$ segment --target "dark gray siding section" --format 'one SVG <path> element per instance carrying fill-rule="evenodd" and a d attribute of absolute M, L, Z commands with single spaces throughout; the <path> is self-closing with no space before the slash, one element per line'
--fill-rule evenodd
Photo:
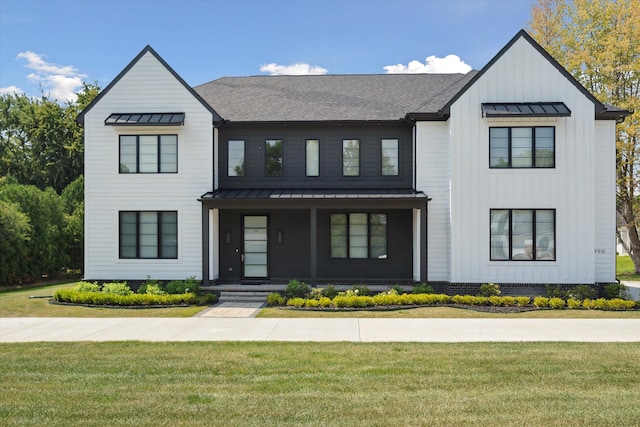
<path fill-rule="evenodd" d="M 413 172 L 412 151 L 412 126 L 407 124 L 374 124 L 366 126 L 346 125 L 270 125 L 222 126 L 219 130 L 219 188 L 230 189 L 259 188 L 411 188 Z M 282 177 L 265 177 L 265 143 L 266 139 L 282 139 L 284 143 L 284 173 Z M 356 177 L 342 177 L 342 143 L 344 139 L 360 139 L 360 175 Z M 399 139 L 399 176 L 382 176 L 381 167 L 381 140 L 388 138 Z M 245 177 L 227 177 L 227 149 L 229 140 L 245 140 Z M 320 141 L 320 177 L 306 177 L 306 139 L 316 139 Z"/>
<path fill-rule="evenodd" d="M 410 281 L 412 277 L 412 210 L 385 209 L 381 205 L 380 209 L 364 210 L 318 210 L 318 229 L 317 272 L 319 280 L 330 282 L 346 280 L 356 282 L 369 280 Z M 270 279 L 277 281 L 287 281 L 291 279 L 309 280 L 310 274 L 310 213 L 309 209 L 291 210 L 277 209 L 268 211 L 260 210 L 230 210 L 220 209 L 220 281 L 225 282 L 233 282 L 242 280 L 242 266 L 241 262 L 242 246 L 242 215 L 269 215 L 269 265 Z M 330 214 L 338 212 L 379 212 L 388 214 L 388 259 L 330 259 Z M 278 229 L 283 232 L 283 243 L 277 243 Z M 231 243 L 225 243 L 225 235 L 228 229 L 231 233 Z"/>

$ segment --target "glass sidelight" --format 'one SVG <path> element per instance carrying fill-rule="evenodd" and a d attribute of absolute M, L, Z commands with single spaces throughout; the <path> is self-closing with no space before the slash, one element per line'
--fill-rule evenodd
<path fill-rule="evenodd" d="M 243 276 L 246 278 L 268 278 L 268 217 L 263 215 L 245 215 L 243 222 Z"/>

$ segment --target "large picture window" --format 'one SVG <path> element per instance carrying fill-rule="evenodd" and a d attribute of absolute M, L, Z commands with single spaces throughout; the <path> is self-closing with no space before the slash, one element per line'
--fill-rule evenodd
<path fill-rule="evenodd" d="M 491 209 L 490 214 L 490 239 L 491 243 L 490 256 L 491 261 L 555 261 L 556 256 L 555 231 L 555 210 L 551 209 Z"/>
<path fill-rule="evenodd" d="M 119 258 L 177 259 L 177 212 L 173 211 L 121 211 L 119 215 Z"/>
<path fill-rule="evenodd" d="M 227 174 L 231 177 L 240 177 L 245 175 L 245 144 L 243 140 L 229 140 L 228 143 L 228 151 L 227 155 L 228 165 L 228 170 Z"/>
<path fill-rule="evenodd" d="M 492 127 L 489 131 L 490 147 L 489 162 L 490 168 L 555 168 L 555 127 Z"/>
<path fill-rule="evenodd" d="M 265 145 L 265 175 L 269 177 L 279 177 L 283 176 L 283 157 L 284 145 L 282 140 L 278 139 L 273 139 L 271 140 L 266 140 Z"/>
<path fill-rule="evenodd" d="M 382 213 L 346 213 L 344 214 L 332 214 L 330 219 L 331 225 L 331 258 L 368 258 L 383 259 L 387 258 L 387 215 Z"/>
<path fill-rule="evenodd" d="M 360 176 L 360 141 L 356 139 L 348 139 L 343 141 L 342 153 L 343 167 L 343 176 Z"/>
<path fill-rule="evenodd" d="M 121 135 L 119 139 L 120 151 L 120 165 L 119 169 L 120 173 L 177 173 L 177 135 Z"/>

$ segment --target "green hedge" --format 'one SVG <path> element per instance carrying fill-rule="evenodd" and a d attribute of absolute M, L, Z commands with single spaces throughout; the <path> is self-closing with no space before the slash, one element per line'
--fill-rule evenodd
<path fill-rule="evenodd" d="M 276 293 L 271 295 L 269 299 L 269 306 L 281 305 L 285 304 L 290 307 L 305 308 L 366 308 L 371 307 L 425 305 L 453 304 L 469 306 L 525 307 L 560 309 L 589 309 L 612 310 L 630 310 L 639 306 L 635 301 L 619 299 L 606 299 L 602 298 L 594 300 L 589 299 L 579 300 L 572 298 L 566 300 L 556 297 L 535 297 L 532 302 L 530 297 L 523 296 L 519 297 L 505 296 L 483 296 L 461 295 L 450 296 L 443 294 L 399 294 L 392 290 L 372 296 L 359 295 L 353 291 L 341 292 L 333 298 L 323 297 L 295 297 L 287 299 Z"/>
<path fill-rule="evenodd" d="M 66 288 L 55 291 L 53 298 L 55 301 L 78 304 L 99 305 L 124 306 L 153 306 L 160 305 L 167 306 L 174 305 L 195 304 L 197 299 L 195 293 L 157 295 L 151 294 L 137 294 L 121 295 L 112 293 L 96 292 L 84 292 L 76 290 L 72 288 Z"/>

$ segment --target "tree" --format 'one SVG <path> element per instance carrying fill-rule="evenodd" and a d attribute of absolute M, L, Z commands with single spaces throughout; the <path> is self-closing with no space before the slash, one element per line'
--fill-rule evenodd
<path fill-rule="evenodd" d="M 530 27 L 531 36 L 543 47 L 581 83 L 603 103 L 612 105 L 634 112 L 616 127 L 617 212 L 629 231 L 630 244 L 625 247 L 635 266 L 636 274 L 640 274 L 640 203 L 638 199 L 640 177 L 640 0 L 574 0 L 570 3 L 563 0 L 539 0 L 532 8 Z"/>
<path fill-rule="evenodd" d="M 34 185 L 43 190 L 51 186 L 59 195 L 65 187 L 83 173 L 83 130 L 75 122 L 78 113 L 96 97 L 99 91 L 97 84 L 84 83 L 82 91 L 78 95 L 78 102 L 62 105 L 45 96 L 35 99 L 22 94 L 5 94 L 0 96 L 0 176 L 13 175 L 21 184 Z"/>
<path fill-rule="evenodd" d="M 27 254 L 27 244 L 31 230 L 29 222 L 29 217 L 20 211 L 16 205 L 0 200 L 0 255 L 0 284 L 19 284 L 21 281 L 20 273 L 22 260 Z"/>

